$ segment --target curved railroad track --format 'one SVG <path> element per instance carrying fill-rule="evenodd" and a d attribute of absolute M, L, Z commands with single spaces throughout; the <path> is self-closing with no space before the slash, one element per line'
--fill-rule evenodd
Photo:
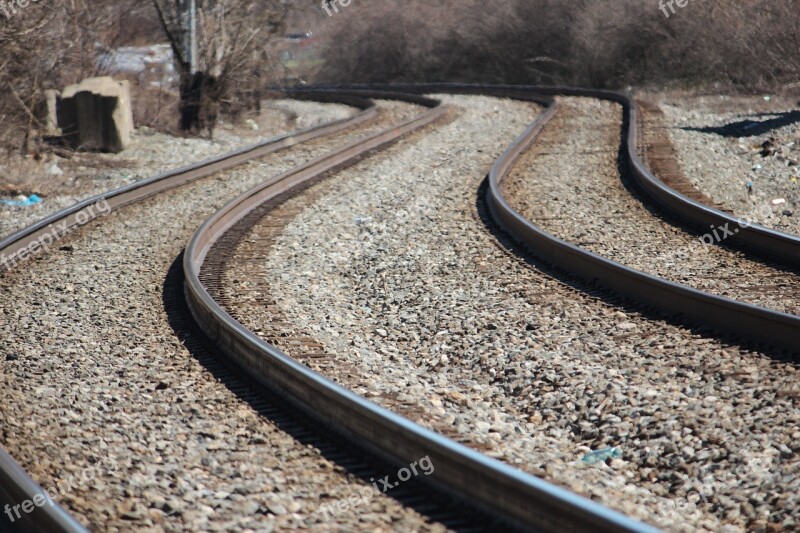
<path fill-rule="evenodd" d="M 244 196 L 216 215 L 193 239 L 192 253 L 187 255 L 185 267 L 188 283 L 194 286 L 188 296 L 198 319 L 205 329 L 215 331 L 214 336 L 227 354 L 271 386 L 292 397 L 305 409 L 315 412 L 327 424 L 346 428 L 358 435 L 363 432 L 371 437 L 379 448 L 392 449 L 390 444 L 366 429 L 375 425 L 380 416 L 368 411 L 353 420 L 349 401 L 356 402 L 358 398 L 343 399 L 344 406 L 331 402 L 344 390 L 304 367 L 248 328 L 232 316 L 230 297 L 221 289 L 220 272 L 230 250 L 261 214 L 255 213 L 259 206 L 273 209 L 292 194 L 292 187 L 305 188 L 298 181 L 286 185 L 261 188 Z M 555 110 L 555 101 L 540 95 L 549 91 L 533 88 L 512 88 L 448 86 L 427 86 L 380 86 L 379 89 L 406 90 L 422 93 L 458 92 L 488 94 L 543 102 L 550 106 L 549 112 L 536 121 L 495 164 L 490 175 L 489 199 L 498 220 L 504 220 L 496 201 L 503 201 L 498 184 L 517 160 L 518 155 L 535 139 L 537 133 Z M 484 503 L 488 509 L 500 510 L 523 522 L 532 518 L 531 524 L 543 524 L 543 516 L 530 516 L 531 504 L 539 499 L 531 490 L 528 500 L 515 509 L 512 501 L 506 504 L 488 499 Z M 297 348 L 297 356 L 305 361 L 324 356 L 321 345 L 308 336 L 284 338 L 275 334 L 276 341 Z M 412 453 L 392 457 L 396 463 L 406 460 L 423 449 L 432 450 L 432 444 L 416 445 L 412 443 L 404 444 Z M 609 98 L 609 92 L 557 89 L 558 94 L 590 95 Z M 535 242 L 536 255 L 558 240 L 548 236 L 545 241 L 522 240 L 528 244 Z M 312 400 L 309 389 L 328 398 L 331 405 L 322 405 Z M 448 472 L 454 480 L 444 482 L 463 491 L 463 479 Z M 436 456 L 438 462 L 447 464 L 447 455 Z M 664 311 L 663 301 L 657 296 L 658 308 Z M 277 312 L 277 305 L 272 301 L 270 312 Z M 425 435 L 418 435 L 415 439 L 425 443 Z M 647 170 L 647 179 L 658 180 Z M 791 328 L 782 340 L 791 339 Z M 615 95 L 616 100 L 626 101 L 622 95 Z M 628 294 L 638 294 L 636 289 L 628 289 Z M 345 89 L 365 88 L 354 85 Z M 775 337 L 769 337 L 770 342 L 775 343 Z M 475 494 L 467 494 L 472 500 Z"/>
<path fill-rule="evenodd" d="M 517 211 L 505 197 L 501 184 L 511 166 L 536 139 L 549 120 L 553 117 L 557 108 L 554 104 L 499 161 L 490 174 L 489 201 L 494 214 L 512 234 L 544 259 L 586 280 L 595 281 L 623 296 L 638 301 L 667 314 L 679 315 L 691 322 L 710 325 L 716 329 L 735 335 L 740 342 L 758 340 L 763 345 L 785 349 L 795 353 L 800 352 L 800 316 L 721 296 L 636 270 L 553 236 L 532 223 Z M 629 137 L 627 149 L 628 160 L 639 185 L 659 182 L 640 162 Z M 779 247 L 787 250 L 785 257 L 791 257 L 794 237 L 786 235 L 779 237 L 788 243 Z M 680 195 L 688 211 L 695 209 L 694 201 Z M 733 229 L 734 237 L 745 230 Z M 787 274 L 789 280 L 795 277 L 791 274 Z M 659 190 L 667 188 L 661 183 Z M 749 243 L 737 245 L 749 247 Z"/>
<path fill-rule="evenodd" d="M 24 259 L 37 253 L 44 243 L 49 245 L 81 227 L 92 217 L 88 211 L 102 202 L 106 212 L 142 202 L 146 199 L 220 172 L 234 168 L 246 162 L 314 140 L 327 138 L 350 129 L 365 126 L 375 121 L 379 112 L 372 100 L 364 96 L 319 94 L 310 98 L 322 102 L 335 102 L 352 106 L 360 110 L 354 116 L 305 130 L 275 137 L 263 142 L 186 167 L 171 171 L 83 201 L 48 217 L 3 239 L 0 243 L 0 251 L 7 259 L 4 268 L 12 269 L 15 263 L 14 259 Z M 12 504 L 33 500 L 44 493 L 5 451 L 0 450 L 0 489 L 4 500 Z M 37 502 L 36 512 L 21 514 L 13 525 L 24 530 L 73 531 L 83 531 L 82 527 L 56 504 L 40 506 Z M 412 95 L 399 95 L 377 94 L 378 96 L 414 103 L 426 100 Z M 8 526 L 5 513 L 2 517 L 4 527 Z M 308 98 L 296 94 L 295 98 Z"/>
<path fill-rule="evenodd" d="M 438 468 L 431 482 L 514 525 L 552 530 L 567 527 L 582 530 L 645 531 L 648 527 L 459 445 L 379 407 L 329 381 L 284 354 L 233 319 L 213 296 L 215 276 L 208 264 L 214 263 L 215 244 L 261 205 L 287 196 L 413 131 L 443 118 L 448 108 L 437 105 L 423 115 L 338 150 L 266 182 L 229 203 L 202 225 L 190 242 L 184 257 L 187 302 L 197 321 L 222 351 L 262 382 L 327 425 L 395 464 L 407 464 L 428 454 Z M 702 205 L 666 187 L 642 163 L 637 153 L 636 109 L 629 96 L 601 91 L 523 87 L 490 87 L 439 85 L 355 87 L 293 91 L 292 97 L 306 94 L 313 98 L 341 98 L 341 92 L 360 99 L 365 110 L 354 119 L 306 132 L 309 138 L 352 125 L 352 120 L 367 120 L 370 108 L 362 102 L 367 95 L 409 99 L 402 94 L 457 92 L 485 94 L 541 102 L 549 107 L 501 156 L 490 171 L 487 198 L 492 213 L 513 236 L 535 250 L 535 254 L 564 269 L 663 311 L 684 313 L 686 318 L 794 350 L 798 349 L 798 318 L 721 298 L 637 272 L 548 235 L 521 216 L 505 201 L 500 184 L 518 158 L 533 143 L 556 109 L 553 94 L 583 96 L 613 100 L 623 105 L 628 134 L 625 152 L 638 185 L 673 214 L 703 228 L 728 223 L 730 216 Z M 242 152 L 124 188 L 104 197 L 114 206 L 122 206 L 246 160 L 253 152 Z M 797 261 L 798 238 L 751 225 L 733 243 L 760 253 Z M 77 213 L 100 198 L 94 198 L 61 212 L 2 241 L 0 250 L 12 254 L 29 246 L 59 221 L 78 226 Z M 16 502 L 36 488 L 10 467 L 8 488 L 16 494 Z M 48 515 L 48 528 L 74 531 L 75 523 L 56 507 Z M 293 142 L 291 135 L 259 148 L 274 151 Z M 433 101 L 416 98 L 417 103 L 436 105 Z"/>
<path fill-rule="evenodd" d="M 377 85 L 381 89 L 421 93 L 454 92 L 470 94 L 512 90 L 518 94 L 545 96 L 548 107 L 498 160 L 489 175 L 488 202 L 493 215 L 507 231 L 542 259 L 580 278 L 602 286 L 680 321 L 709 326 L 730 336 L 736 341 L 785 350 L 795 355 L 800 353 L 800 316 L 770 309 L 703 291 L 633 269 L 557 238 L 533 224 L 512 207 L 504 196 L 500 184 L 518 159 L 536 140 L 558 109 L 554 96 L 585 97 L 619 103 L 623 109 L 623 136 L 622 155 L 636 185 L 671 217 L 683 221 L 703 235 L 712 227 L 731 230 L 719 244 L 733 246 L 772 262 L 778 261 L 793 271 L 800 265 L 800 237 L 749 223 L 690 197 L 670 187 L 650 171 L 639 155 L 640 121 L 636 104 L 630 95 L 612 91 L 559 87 L 488 87 L 476 85 L 443 84 L 403 85 Z M 343 89 L 364 88 L 363 85 L 345 85 Z"/>
<path fill-rule="evenodd" d="M 454 494 L 519 527 L 549 530 L 569 529 L 606 531 L 645 530 L 649 528 L 562 489 L 500 463 L 415 424 L 358 396 L 330 381 L 291 358 L 235 320 L 212 295 L 218 288 L 214 269 L 206 267 L 216 243 L 232 228 L 258 207 L 286 194 L 290 190 L 310 183 L 386 141 L 388 135 L 382 133 L 363 145 L 347 147 L 259 186 L 231 202 L 201 226 L 187 247 L 184 262 L 188 301 L 196 320 L 223 352 L 272 389 L 285 396 L 325 424 L 356 439 L 362 445 L 379 453 L 396 465 L 408 464 L 427 455 L 437 465 L 432 480 Z M 443 114 L 443 108 L 437 108 L 426 115 L 398 126 L 397 132 L 404 132 L 434 121 Z M 540 98 L 535 94 L 526 94 L 513 90 L 493 90 L 494 95 L 507 95 L 533 100 Z"/>

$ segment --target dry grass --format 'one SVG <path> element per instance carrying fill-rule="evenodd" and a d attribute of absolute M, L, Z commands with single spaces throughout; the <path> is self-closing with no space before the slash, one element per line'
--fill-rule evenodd
<path fill-rule="evenodd" d="M 11 146 L 19 152 L 24 153 L 37 150 L 37 136 L 43 128 L 45 90 L 58 89 L 99 73 L 94 58 L 99 51 L 125 44 L 133 37 L 129 34 L 134 26 L 139 34 L 152 37 L 153 25 L 144 22 L 153 16 L 142 8 L 150 4 L 143 0 L 49 0 L 45 2 L 32 2 L 8 18 L 0 17 L 0 120 L 3 126 L 0 130 L 0 146 Z"/>
<path fill-rule="evenodd" d="M 794 0 L 696 0 L 666 19 L 655 0 L 495 0 L 410 0 L 400 3 L 388 0 L 355 1 L 331 18 L 323 13 L 317 0 L 293 1 L 286 23 L 283 2 L 258 3 L 253 0 L 225 0 L 236 9 L 223 19 L 206 16 L 201 29 L 205 66 L 219 82 L 219 112 L 242 121 L 258 111 L 264 88 L 282 77 L 275 56 L 280 47 L 268 45 L 270 38 L 286 30 L 313 31 L 327 62 L 308 82 L 448 81 L 577 85 L 590 87 L 663 89 L 717 92 L 800 90 L 800 13 Z M 58 89 L 97 73 L 94 58 L 99 49 L 166 40 L 151 0 L 54 0 L 33 3 L 9 20 L 0 20 L 0 146 L 24 154 L 42 149 L 38 144 L 45 89 Z M 170 132 L 177 130 L 179 110 L 178 93 L 132 84 L 135 123 Z M 265 8 L 275 6 L 275 15 Z"/>
<path fill-rule="evenodd" d="M 179 96 L 178 91 L 153 87 L 141 87 L 137 85 L 131 85 L 131 99 L 134 121 L 135 125 L 144 125 L 157 130 L 170 133 L 177 133 L 178 121 Z"/>

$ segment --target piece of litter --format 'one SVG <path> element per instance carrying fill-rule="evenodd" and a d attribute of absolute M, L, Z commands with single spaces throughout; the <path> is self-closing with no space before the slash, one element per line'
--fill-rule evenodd
<path fill-rule="evenodd" d="M 771 96 L 765 96 L 763 97 L 766 102 L 769 102 L 771 100 Z"/>
<path fill-rule="evenodd" d="M 779 205 L 784 203 L 787 201 L 783 198 L 776 198 L 778 199 L 774 199 L 771 201 L 772 205 Z"/>
<path fill-rule="evenodd" d="M 356 225 L 362 225 L 372 221 L 372 217 L 367 216 L 367 217 L 356 216 L 358 217 L 355 217 L 355 221 Z"/>
<path fill-rule="evenodd" d="M 59 167 L 57 163 L 53 163 L 49 168 L 48 166 L 47 173 L 48 175 L 53 176 L 63 175 L 63 170 L 59 168 Z"/>
<path fill-rule="evenodd" d="M 746 185 L 748 192 L 748 193 L 752 194 L 753 190 L 753 182 L 751 181 L 747 181 Z"/>
<path fill-rule="evenodd" d="M 791 182 L 796 184 L 798 181 L 798 177 L 796 176 L 792 176 L 790 179 Z"/>
<path fill-rule="evenodd" d="M 7 205 L 25 207 L 37 204 L 43 200 L 37 195 L 33 194 L 27 197 L 23 195 L 19 196 L 18 199 L 10 200 L 12 199 L 0 199 L 0 204 Z"/>
<path fill-rule="evenodd" d="M 587 453 L 582 458 L 582 462 L 586 464 L 592 465 L 611 458 L 619 458 L 622 454 L 620 449 L 616 447 L 607 447 Z"/>

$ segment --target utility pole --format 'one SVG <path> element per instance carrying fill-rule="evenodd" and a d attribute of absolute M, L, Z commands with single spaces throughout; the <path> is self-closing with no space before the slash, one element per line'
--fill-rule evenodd
<path fill-rule="evenodd" d="M 181 29 L 183 34 L 182 45 L 184 56 L 192 75 L 198 71 L 197 36 L 196 0 L 179 0 L 178 5 L 180 12 L 180 21 Z"/>

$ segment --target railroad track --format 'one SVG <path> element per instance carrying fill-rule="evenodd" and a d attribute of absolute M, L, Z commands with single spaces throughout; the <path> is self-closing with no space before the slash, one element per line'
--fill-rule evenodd
<path fill-rule="evenodd" d="M 205 272 L 197 277 L 201 284 L 206 275 L 208 296 L 216 301 L 219 308 L 216 312 L 223 313 L 228 324 L 221 327 L 223 343 L 230 343 L 226 353 L 243 361 L 244 365 L 258 373 L 257 366 L 284 354 L 268 342 L 281 344 L 301 361 L 313 365 L 320 359 L 333 359 L 330 353 L 326 354 L 320 343 L 307 334 L 299 334 L 286 320 L 275 301 L 269 302 L 267 315 L 274 315 L 279 333 L 270 330 L 264 324 L 252 331 L 243 326 L 232 304 L 232 295 L 221 288 L 220 273 L 231 256 L 231 250 L 255 221 L 271 210 L 277 210 L 288 195 L 286 190 L 276 190 L 273 196 L 266 195 L 260 214 L 251 203 L 246 210 L 247 221 L 229 233 L 219 232 L 220 241 L 230 239 L 215 250 L 214 244 L 206 245 L 211 263 L 202 267 L 187 265 L 187 271 Z M 415 91 L 435 93 L 450 91 L 456 92 L 483 93 L 527 99 L 541 100 L 536 90 L 525 92 L 517 88 L 506 92 L 490 88 L 465 88 L 427 86 L 410 88 Z M 281 213 L 271 222 L 258 230 L 272 232 L 274 227 L 281 227 L 282 221 L 297 215 L 296 206 Z M 254 251 L 253 262 L 257 262 L 264 254 L 269 241 L 260 240 L 257 244 L 250 244 Z M 208 328 L 220 319 L 212 317 L 200 319 Z M 337 418 L 337 413 L 333 411 L 325 421 Z M 508 163 L 509 169 L 514 162 L 501 157 L 501 162 Z M 251 331 L 247 340 L 241 340 L 247 331 Z M 270 293 L 260 291 L 259 299 Z M 407 88 L 392 86 L 395 91 Z M 215 311 L 202 311 L 212 316 Z M 409 406 L 408 412 L 414 412 L 413 406 Z M 273 371 L 262 370 L 271 376 Z M 286 381 L 291 382 L 295 379 L 286 377 Z M 273 378 L 264 378 L 266 382 Z M 284 333 L 280 333 L 282 326 Z"/>
<path fill-rule="evenodd" d="M 421 429 L 426 442 L 437 447 L 429 455 L 437 461 L 437 474 L 432 483 L 452 489 L 455 478 L 463 486 L 472 473 L 483 477 L 483 499 L 490 492 L 498 491 L 506 497 L 515 497 L 515 509 L 525 508 L 522 520 L 511 512 L 490 506 L 484 508 L 488 516 L 499 517 L 512 526 L 530 524 L 534 518 L 537 525 L 547 529 L 562 524 L 581 524 L 583 529 L 599 527 L 610 530 L 627 530 L 644 531 L 648 528 L 582 498 L 515 471 Z M 54 226 L 62 224 L 61 236 L 86 223 L 84 209 L 100 202 L 107 202 L 109 211 L 139 202 L 144 199 L 282 148 L 294 145 L 298 136 L 287 136 L 248 151 L 243 151 L 161 176 L 84 202 L 54 215 L 6 239 L 1 249 L 11 257 L 35 243 Z M 276 179 L 281 188 L 310 179 L 319 179 L 319 174 L 350 164 L 366 154 L 443 117 L 447 113 L 448 107 L 436 105 L 432 110 L 417 118 L 409 120 L 392 129 L 370 137 L 364 142 L 357 142 Z M 13 526 L 23 529 L 31 528 L 56 531 L 83 531 L 82 527 L 57 505 L 46 505 L 31 513 L 24 512 Z M 3 463 L 3 489 L 10 503 L 34 501 L 45 493 L 10 460 Z M 380 441 L 394 448 L 399 444 L 392 438 L 410 431 L 409 445 L 414 442 L 420 429 L 396 416 L 382 412 L 374 421 L 389 425 Z M 372 106 L 364 105 L 365 110 L 355 118 L 307 132 L 306 139 L 331 133 L 368 119 L 372 113 Z M 439 103 L 408 95 L 375 93 L 374 97 L 392 98 L 432 105 Z M 386 456 L 386 447 L 376 447 L 374 442 L 358 440 L 359 444 L 381 456 Z M 536 494 L 535 509 L 526 498 L 532 491 Z M 337 427 L 336 431 L 353 437 L 346 428 Z M 471 496 L 469 502 L 482 502 L 482 498 Z M 557 515 L 552 512 L 552 506 L 562 509 Z M 462 523 L 460 527 L 469 527 L 477 524 Z M 187 250 L 187 258 L 195 248 L 191 246 Z M 498 496 L 492 495 L 489 501 L 494 503 Z M 330 97 L 341 102 L 343 97 Z M 191 291 L 191 278 L 186 287 Z M 320 95 L 318 99 L 324 100 L 326 95 Z M 365 92 L 356 96 L 363 99 Z"/>
<path fill-rule="evenodd" d="M 508 150 L 497 162 L 490 175 L 489 202 L 494 213 L 512 233 L 530 246 L 535 246 L 539 256 L 586 279 L 595 279 L 623 295 L 668 312 L 675 312 L 722 330 L 746 335 L 772 345 L 796 351 L 800 348 L 797 332 L 800 322 L 796 316 L 779 313 L 697 291 L 689 290 L 684 286 L 625 271 L 623 265 L 609 265 L 600 257 L 575 252 L 549 236 L 542 239 L 535 228 L 507 204 L 498 184 L 524 151 L 534 142 L 545 126 L 556 115 L 557 105 L 552 98 L 556 95 L 594 98 L 617 103 L 622 106 L 625 141 L 623 145 L 623 154 L 636 185 L 672 217 L 682 220 L 704 234 L 711 227 L 736 227 L 739 231 L 726 237 L 722 245 L 734 246 L 796 269 L 800 256 L 800 237 L 752 224 L 748 224 L 724 212 L 695 200 L 668 186 L 650 171 L 639 156 L 639 121 L 637 108 L 632 98 L 625 94 L 607 91 L 567 88 L 529 87 L 513 87 L 514 92 L 548 97 L 548 108 Z M 446 84 L 417 86 L 391 85 L 380 88 L 430 93 L 441 92 L 492 93 L 494 88 Z"/>
<path fill-rule="evenodd" d="M 517 471 L 383 409 L 324 378 L 263 340 L 234 319 L 212 295 L 220 292 L 218 277 L 222 260 L 215 257 L 215 244 L 226 236 L 227 232 L 244 220 L 246 225 L 235 230 L 240 235 L 254 221 L 245 219 L 257 208 L 283 197 L 294 188 L 307 186 L 346 162 L 352 162 L 364 152 L 385 141 L 383 135 L 379 135 L 366 145 L 348 147 L 257 187 L 233 201 L 207 221 L 193 237 L 186 251 L 184 267 L 187 283 L 187 298 L 196 319 L 221 350 L 265 384 L 329 426 L 358 439 L 359 444 L 384 456 L 395 465 L 408 464 L 419 458 L 428 456 L 437 467 L 432 480 L 456 495 L 521 528 L 600 530 L 648 530 L 645 526 L 532 476 Z M 430 123 L 441 115 L 442 109 L 400 126 L 399 131 Z M 538 96 L 511 90 L 507 94 L 535 101 Z M 219 250 L 223 258 L 231 243 Z M 309 339 L 297 339 L 301 342 L 309 343 Z M 233 244 L 238 239 L 228 237 Z"/>
<path fill-rule="evenodd" d="M 0 250 L 8 260 L 7 264 L 13 268 L 14 258 L 25 259 L 27 254 L 18 254 L 22 250 L 36 249 L 41 237 L 48 244 L 67 235 L 86 223 L 88 210 L 103 202 L 105 212 L 140 203 L 146 199 L 222 171 L 231 169 L 253 159 L 297 146 L 302 143 L 329 137 L 357 127 L 362 127 L 374 122 L 379 111 L 370 99 L 361 96 L 329 95 L 322 94 L 313 99 L 321 101 L 333 101 L 353 106 L 361 110 L 355 116 L 306 130 L 277 137 L 250 147 L 142 181 L 106 194 L 91 198 L 53 215 L 4 239 L 0 244 Z M 44 493 L 14 462 L 6 452 L 1 453 L 2 468 L 0 472 L 0 486 L 3 492 L 3 500 L 13 504 L 30 500 Z M 77 531 L 83 530 L 59 506 L 46 505 L 29 514 L 25 512 L 14 524 L 22 529 Z M 413 96 L 393 95 L 398 99 L 409 102 L 424 100 Z M 52 233 L 56 227 L 59 235 Z"/>
<path fill-rule="evenodd" d="M 460 446 L 380 408 L 322 378 L 269 345 L 228 315 L 211 294 L 217 290 L 213 268 L 204 271 L 206 262 L 214 263 L 214 245 L 263 203 L 282 198 L 365 156 L 370 152 L 443 117 L 446 108 L 437 107 L 422 116 L 405 122 L 390 132 L 385 132 L 337 151 L 272 180 L 229 203 L 198 230 L 185 252 L 184 263 L 188 304 L 198 322 L 227 355 L 254 374 L 261 381 L 329 425 L 396 464 L 406 464 L 428 454 L 438 467 L 432 482 L 514 525 L 550 529 L 566 527 L 590 530 L 648 530 L 643 525 Z M 631 102 L 624 95 L 592 91 L 510 87 L 462 87 L 440 86 L 380 87 L 380 91 L 393 90 L 399 93 L 458 92 L 484 93 L 547 103 L 551 107 L 497 162 L 490 175 L 488 197 L 491 210 L 518 239 L 537 246 L 537 254 L 556 264 L 578 263 L 578 273 L 594 279 L 603 270 L 603 283 L 625 294 L 636 293 L 628 283 L 652 284 L 661 291 L 647 302 L 661 307 L 686 304 L 671 289 L 666 296 L 663 280 L 643 280 L 633 277 L 622 285 L 619 265 L 597 264 L 585 251 L 568 249 L 530 225 L 506 204 L 498 185 L 522 152 L 531 144 L 554 110 L 551 94 L 574 94 L 612 99 L 626 105 L 628 121 L 635 112 Z M 67 220 L 76 225 L 75 214 L 91 202 L 87 201 L 48 219 L 4 242 L 0 247 L 14 253 L 40 237 L 56 221 Z M 797 324 L 775 325 L 774 316 L 755 315 L 771 326 L 766 336 L 770 342 L 794 344 L 791 335 Z M 706 308 L 740 315 L 749 309 L 700 297 Z M 771 235 L 771 244 L 754 245 L 758 251 L 772 253 L 780 246 L 792 247 L 784 237 Z M 636 169 L 635 127 L 629 127 L 628 156 Z M 661 186 L 651 185 L 654 195 L 666 194 L 665 205 L 672 205 L 672 193 L 663 193 Z M 702 219 L 695 205 L 690 208 L 683 204 L 689 218 Z M 17 481 L 19 495 L 31 494 L 31 485 Z M 49 517 L 57 527 L 69 528 L 62 515 Z M 755 228 L 750 236 L 736 243 L 747 246 L 763 228 Z M 335 98 L 335 91 L 308 91 L 316 98 L 325 93 Z M 646 169 L 639 169 L 643 181 L 655 179 Z M 339 88 L 352 94 L 367 90 L 363 87 Z M 194 168 L 189 171 L 205 175 L 216 170 Z M 137 200 L 133 197 L 121 197 L 118 206 Z M 156 192 L 144 191 L 143 198 Z M 700 208 L 703 218 L 709 214 Z M 120 195 L 131 192 L 127 187 Z"/>
<path fill-rule="evenodd" d="M 682 188 L 683 193 L 670 187 L 650 171 L 639 155 L 640 121 L 635 101 L 628 94 L 601 90 L 524 86 L 504 87 L 455 84 L 426 84 L 414 85 L 394 84 L 374 86 L 370 88 L 418 93 L 454 92 L 468 94 L 503 94 L 508 97 L 539 98 L 548 107 L 498 160 L 489 175 L 488 204 L 493 215 L 509 233 L 544 260 L 580 278 L 596 284 L 680 322 L 711 327 L 738 342 L 773 350 L 785 350 L 792 354 L 800 354 L 800 317 L 699 290 L 633 269 L 557 238 L 533 224 L 512 207 L 504 196 L 500 183 L 523 154 L 536 140 L 548 122 L 556 115 L 558 107 L 554 96 L 594 98 L 620 104 L 623 110 L 623 142 L 621 155 L 636 186 L 667 214 L 704 235 L 712 228 L 725 228 L 730 231 L 718 244 L 740 249 L 775 264 L 785 265 L 791 275 L 800 264 L 800 237 L 749 223 L 722 211 L 683 194 L 690 192 L 683 182 L 673 181 L 671 185 Z M 366 89 L 365 85 L 343 85 L 340 89 Z"/>
<path fill-rule="evenodd" d="M 39 222 L 8 236 L 0 241 L 0 252 L 9 260 L 3 264 L 3 270 L 12 270 L 16 258 L 20 260 L 43 248 L 43 244 L 50 244 L 57 238 L 66 235 L 86 223 L 87 209 L 103 201 L 107 202 L 109 210 L 139 202 L 147 198 L 213 174 L 239 165 L 248 160 L 281 150 L 300 142 L 331 134 L 374 119 L 378 111 L 368 98 L 344 98 L 342 102 L 358 107 L 362 110 L 354 117 L 293 134 L 288 134 L 184 168 L 174 170 L 108 193 L 92 197 L 44 218 Z M 33 500 L 35 496 L 44 494 L 43 488 L 37 485 L 6 451 L 0 448 L 0 500 L 13 504 Z M 49 531 L 85 531 L 83 527 L 56 504 L 43 506 L 33 514 L 23 513 L 14 526 L 23 529 Z M 2 530 L 10 526 L 3 515 Z M 333 100 L 323 97 L 323 101 Z M 55 227 L 59 235 L 53 233 Z"/>
<path fill-rule="evenodd" d="M 702 291 L 636 270 L 554 237 L 530 222 L 509 204 L 502 190 L 501 183 L 514 163 L 541 133 L 546 124 L 555 114 L 557 108 L 554 103 L 500 160 L 490 174 L 489 204 L 494 214 L 511 233 L 546 260 L 586 280 L 595 281 L 619 294 L 669 314 L 679 315 L 679 320 L 709 325 L 718 330 L 734 335 L 737 340 L 746 343 L 755 339 L 762 345 L 800 354 L 800 317 Z M 627 137 L 625 155 L 636 183 L 657 202 L 662 203 L 676 216 L 697 223 L 715 220 L 722 225 L 713 227 L 731 227 L 731 217 L 717 212 L 668 188 L 645 167 L 637 155 L 636 111 L 630 99 L 600 94 L 590 96 L 606 98 L 623 104 Z M 729 237 L 735 244 L 748 250 L 763 251 L 769 248 L 772 254 L 790 262 L 794 261 L 798 238 L 756 226 L 743 227 L 736 222 L 737 231 Z M 747 238 L 736 241 L 736 236 L 747 233 Z M 771 244 L 763 245 L 759 239 L 770 240 Z"/>

